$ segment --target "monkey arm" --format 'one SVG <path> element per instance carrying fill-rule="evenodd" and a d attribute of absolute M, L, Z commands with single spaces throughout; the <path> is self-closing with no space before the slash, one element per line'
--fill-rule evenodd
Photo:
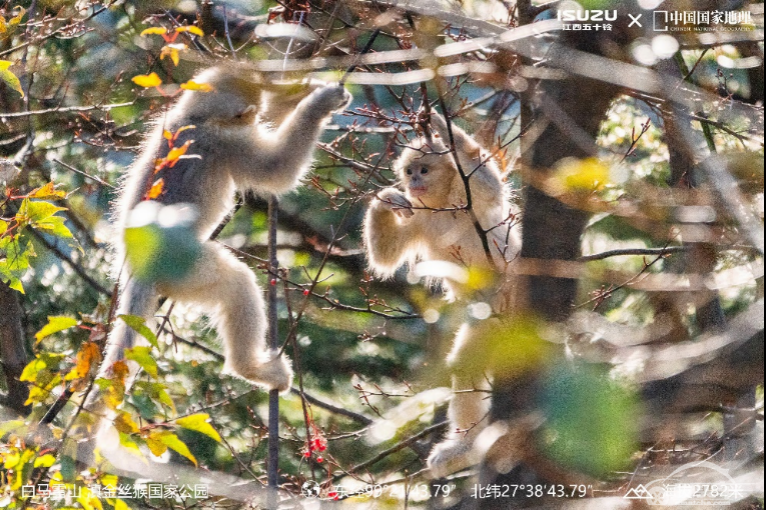
<path fill-rule="evenodd" d="M 451 127 L 455 150 L 463 172 L 469 177 L 473 206 L 484 229 L 493 227 L 507 215 L 508 199 L 506 187 L 496 163 L 478 143 L 462 129 L 452 123 Z M 450 139 L 446 121 L 440 114 L 434 113 L 431 118 L 432 126 L 448 147 Z"/>
<path fill-rule="evenodd" d="M 394 188 L 386 188 L 372 201 L 365 218 L 363 236 L 367 251 L 369 263 L 378 275 L 385 277 L 390 277 L 402 265 L 416 255 L 420 237 L 419 216 L 412 217 L 414 212 L 406 207 L 411 204 L 400 191 Z"/>
<path fill-rule="evenodd" d="M 237 159 L 230 167 L 230 171 L 235 182 L 272 193 L 281 193 L 293 188 L 299 179 L 308 171 L 313 151 L 321 133 L 323 125 L 330 117 L 332 112 L 344 108 L 349 102 L 351 97 L 342 86 L 328 86 L 314 91 L 300 102 L 275 131 L 269 132 L 249 125 L 250 136 L 241 138 L 233 156 Z"/>
<path fill-rule="evenodd" d="M 481 152 L 481 146 L 470 136 L 462 129 L 454 123 L 451 123 L 452 139 L 462 167 L 464 172 L 468 174 L 472 172 L 478 164 Z M 431 124 L 436 132 L 442 139 L 445 146 L 450 147 L 450 136 L 448 127 L 445 118 L 438 113 L 434 113 L 431 118 Z"/>

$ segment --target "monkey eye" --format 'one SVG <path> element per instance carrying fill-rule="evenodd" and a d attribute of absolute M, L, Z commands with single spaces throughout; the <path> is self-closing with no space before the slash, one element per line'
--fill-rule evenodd
<path fill-rule="evenodd" d="M 409 167 L 406 171 L 407 176 L 408 175 L 412 175 L 413 173 L 412 169 L 410 168 Z"/>
<path fill-rule="evenodd" d="M 421 167 L 421 174 L 423 174 L 423 175 L 428 173 L 429 169 L 426 167 Z"/>

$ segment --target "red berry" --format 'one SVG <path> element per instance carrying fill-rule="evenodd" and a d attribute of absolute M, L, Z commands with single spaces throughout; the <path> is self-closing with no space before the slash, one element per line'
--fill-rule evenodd
<path fill-rule="evenodd" d="M 272 286 L 276 285 L 277 281 L 276 279 L 272 279 L 270 282 L 270 283 Z"/>
<path fill-rule="evenodd" d="M 306 288 L 303 292 L 303 295 L 306 296 L 310 294 L 310 291 L 307 289 Z"/>
<path fill-rule="evenodd" d="M 316 460 L 318 463 L 322 463 L 324 460 L 324 458 L 320 456 L 319 458 L 318 456 Z"/>
<path fill-rule="evenodd" d="M 311 451 L 307 451 L 302 455 L 306 458 L 310 458 L 311 456 Z"/>

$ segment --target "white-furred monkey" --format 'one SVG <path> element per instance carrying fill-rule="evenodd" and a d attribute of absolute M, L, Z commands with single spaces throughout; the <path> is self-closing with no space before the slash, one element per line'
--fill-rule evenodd
<path fill-rule="evenodd" d="M 155 312 L 158 296 L 202 306 L 212 318 L 223 341 L 227 371 L 264 387 L 284 391 L 290 388 L 293 374 L 289 361 L 268 350 L 265 341 L 266 323 L 263 299 L 252 270 L 221 245 L 208 240 L 211 234 L 233 208 L 235 190 L 253 190 L 257 193 L 284 193 L 294 188 L 309 169 L 314 148 L 324 125 L 333 112 L 348 106 L 351 97 L 342 86 L 332 85 L 317 88 L 298 103 L 274 130 L 259 118 L 264 86 L 257 83 L 256 77 L 231 67 L 215 67 L 202 72 L 193 80 L 211 90 L 187 90 L 167 113 L 157 119 L 157 124 L 146 140 L 140 156 L 128 170 L 116 208 L 116 271 L 120 276 L 119 314 L 135 315 L 150 319 Z M 146 221 L 140 214 L 152 208 L 144 205 L 154 202 L 164 206 L 157 221 L 162 226 L 163 215 L 184 215 L 191 219 L 191 230 L 200 246 L 199 255 L 186 275 L 179 278 L 136 279 L 136 268 L 131 266 L 124 239 L 126 229 Z M 109 337 L 100 376 L 107 376 L 114 362 L 123 358 L 124 349 L 135 345 L 136 333 L 118 318 Z M 171 148 L 186 148 L 186 152 L 180 159 L 167 161 Z"/>
<path fill-rule="evenodd" d="M 473 213 L 488 241 L 489 257 L 471 215 L 458 207 L 467 204 L 466 186 L 455 163 L 447 124 L 442 116 L 435 114 L 430 119 L 435 133 L 431 140 L 421 137 L 411 142 L 394 164 L 400 187 L 390 187 L 379 192 L 367 211 L 364 226 L 364 237 L 370 266 L 378 276 L 389 277 L 403 264 L 421 261 L 448 261 L 468 269 L 492 271 L 498 276 L 496 283 L 479 298 L 465 285 L 453 279 L 445 279 L 443 284 L 451 299 L 477 298 L 490 303 L 494 312 L 507 311 L 510 297 L 510 277 L 507 273 L 509 265 L 518 255 L 520 247 L 520 230 L 514 223 L 508 187 L 498 166 L 491 156 L 464 131 L 453 124 L 452 131 L 455 153 L 463 173 L 467 175 Z M 453 371 L 453 393 L 448 412 L 450 427 L 447 438 L 436 446 L 429 456 L 428 464 L 434 477 L 441 477 L 476 462 L 472 457 L 472 442 L 487 423 L 489 379 L 483 361 L 471 359 L 472 337 L 479 337 L 479 327 L 464 324 L 459 331 L 447 360 Z"/>

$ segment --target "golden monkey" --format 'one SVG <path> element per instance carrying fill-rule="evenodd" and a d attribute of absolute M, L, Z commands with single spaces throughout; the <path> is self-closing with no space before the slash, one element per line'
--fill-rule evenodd
<path fill-rule="evenodd" d="M 496 312 L 506 311 L 510 294 L 508 268 L 520 250 L 520 228 L 513 228 L 513 217 L 508 188 L 496 163 L 467 133 L 453 124 L 452 129 L 455 153 L 462 170 L 469 178 L 472 208 L 481 229 L 486 233 L 489 249 L 489 258 L 471 216 L 465 210 L 454 210 L 467 202 L 466 187 L 461 177 L 450 149 L 450 139 L 445 119 L 436 113 L 430 120 L 436 134 L 431 141 L 423 137 L 415 139 L 393 165 L 401 186 L 382 189 L 367 211 L 364 223 L 364 238 L 370 266 L 378 276 L 389 277 L 403 264 L 419 261 L 448 261 L 464 267 L 494 271 L 500 276 L 500 283 L 490 291 L 492 295 L 485 298 Z M 489 405 L 484 390 L 490 390 L 489 381 L 484 369 L 476 370 L 477 361 L 470 358 L 472 346 L 479 335 L 477 327 L 464 324 L 459 331 L 447 360 L 453 371 L 453 393 L 448 412 L 450 427 L 448 437 L 433 449 L 427 463 L 434 477 L 440 477 L 472 464 L 476 459 L 471 458 L 473 440 L 486 424 Z M 471 290 L 455 279 L 445 279 L 444 284 L 450 298 L 467 298 Z"/>
<path fill-rule="evenodd" d="M 318 87 L 296 105 L 273 130 L 259 117 L 259 110 L 280 105 L 264 104 L 263 87 L 236 69 L 217 67 L 202 72 L 193 81 L 210 86 L 210 91 L 186 90 L 166 115 L 161 116 L 145 142 L 140 156 L 128 170 L 116 208 L 116 272 L 120 273 L 121 289 L 118 313 L 151 318 L 155 310 L 158 296 L 202 306 L 212 318 L 223 341 L 227 371 L 264 387 L 281 391 L 289 389 L 293 375 L 289 361 L 268 350 L 265 342 L 266 322 L 262 294 L 252 270 L 221 245 L 208 240 L 214 230 L 233 208 L 235 190 L 253 190 L 258 193 L 280 194 L 293 189 L 309 169 L 315 144 L 332 113 L 347 107 L 352 96 L 340 85 Z M 185 217 L 191 224 L 190 229 L 200 246 L 199 255 L 188 273 L 180 278 L 160 278 L 155 281 L 136 278 L 134 268 L 126 262 L 125 229 L 147 221 L 142 215 L 160 208 L 158 222 L 173 221 L 172 215 Z M 115 361 L 123 358 L 124 349 L 135 345 L 136 335 L 122 320 L 117 320 L 109 337 L 100 376 L 106 375 Z M 188 147 L 185 154 L 171 165 L 157 165 L 172 149 L 166 138 L 177 134 L 172 147 Z M 151 184 L 162 181 L 156 197 L 148 201 Z M 270 96 L 266 101 L 278 102 L 278 98 Z"/>

